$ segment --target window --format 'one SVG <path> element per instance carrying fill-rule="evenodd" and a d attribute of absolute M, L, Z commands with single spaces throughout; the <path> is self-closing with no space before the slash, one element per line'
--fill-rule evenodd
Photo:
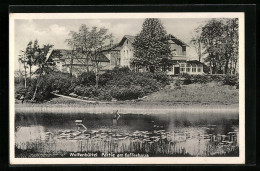
<path fill-rule="evenodd" d="M 127 43 L 128 45 L 128 40 Z"/>
<path fill-rule="evenodd" d="M 190 72 L 191 68 L 191 65 L 190 64 L 186 64 L 186 72 Z"/>
<path fill-rule="evenodd" d="M 182 63 L 180 65 L 180 70 L 181 72 L 185 72 L 185 65 L 186 64 Z"/>
<path fill-rule="evenodd" d="M 201 72 L 201 68 L 199 66 L 198 71 L 199 72 Z"/>
<path fill-rule="evenodd" d="M 192 64 L 192 72 L 196 72 L 196 65 L 194 64 Z"/>

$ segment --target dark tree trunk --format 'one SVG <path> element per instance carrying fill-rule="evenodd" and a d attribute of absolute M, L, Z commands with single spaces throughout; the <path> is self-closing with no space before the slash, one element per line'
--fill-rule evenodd
<path fill-rule="evenodd" d="M 42 71 L 43 73 L 42 69 L 43 71 L 42 67 L 42 65 L 40 69 L 40 74 L 37 80 L 36 87 L 32 98 L 31 101 L 34 101 L 37 93 L 38 88 L 39 84 L 38 86 L 40 80 L 42 76 Z"/>
<path fill-rule="evenodd" d="M 225 69 L 225 74 L 228 74 L 228 70 L 229 58 L 230 57 L 226 56 L 225 67 L 224 71 Z"/>
<path fill-rule="evenodd" d="M 31 70 L 32 66 L 30 64 L 29 68 L 30 66 L 30 72 L 29 70 L 30 74 L 30 86 L 31 84 L 32 80 L 31 82 L 32 71 Z"/>

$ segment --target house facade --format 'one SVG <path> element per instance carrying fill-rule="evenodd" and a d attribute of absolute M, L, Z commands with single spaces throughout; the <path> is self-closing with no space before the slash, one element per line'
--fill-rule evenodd
<path fill-rule="evenodd" d="M 104 47 L 101 54 L 99 59 L 100 61 L 101 71 L 110 70 L 116 67 L 127 67 L 131 68 L 131 61 L 134 57 L 134 52 L 133 43 L 135 39 L 135 36 L 125 35 L 117 45 L 110 42 L 110 45 Z M 183 73 L 194 74 L 203 74 L 203 63 L 196 60 L 187 60 L 186 50 L 189 46 L 184 42 L 176 37 L 170 34 L 168 36 L 168 40 L 170 45 L 172 57 L 171 60 L 171 65 L 166 71 L 168 75 L 178 75 Z M 92 69 L 91 62 L 92 61 L 86 62 L 86 58 L 76 57 L 71 50 L 57 49 L 51 51 L 50 57 L 48 58 L 47 62 L 51 63 L 59 70 L 65 72 L 71 72 L 75 75 L 80 72 L 85 71 L 87 66 Z M 136 70 L 139 71 L 145 71 L 144 67 Z"/>
<path fill-rule="evenodd" d="M 203 74 L 203 63 L 200 62 L 196 60 L 187 60 L 187 55 L 186 51 L 189 46 L 184 42 L 181 40 L 170 34 L 169 36 L 168 34 L 168 40 L 170 45 L 172 56 L 171 62 L 172 64 L 167 71 L 168 76 L 169 75 L 178 75 L 183 73 L 194 74 Z M 117 63 L 119 67 L 128 66 L 130 69 L 130 64 L 131 60 L 134 56 L 133 47 L 132 43 L 133 44 L 135 37 L 129 35 L 125 35 L 118 44 L 111 46 L 111 48 L 107 49 L 105 54 L 110 60 L 114 61 L 114 59 L 117 59 Z M 112 68 L 114 68 L 115 67 L 114 62 L 110 62 Z M 144 67 L 137 70 L 140 71 L 145 71 Z"/>
<path fill-rule="evenodd" d="M 92 71 L 96 68 L 93 65 L 93 61 L 87 61 L 85 57 L 75 55 L 72 50 L 60 49 L 52 49 L 50 52 L 50 54 L 46 60 L 47 64 L 57 70 L 64 72 L 70 73 L 76 76 L 83 72 L 86 72 L 87 70 Z M 98 56 L 97 60 L 99 61 L 99 66 L 101 71 L 105 70 L 110 69 L 110 60 L 102 53 Z"/>

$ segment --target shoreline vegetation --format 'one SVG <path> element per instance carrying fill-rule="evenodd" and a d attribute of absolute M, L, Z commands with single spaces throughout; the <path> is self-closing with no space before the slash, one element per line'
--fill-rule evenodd
<path fill-rule="evenodd" d="M 104 100 L 96 98 L 90 98 L 81 95 L 82 93 L 65 93 L 53 91 L 49 94 L 47 99 L 41 102 L 32 102 L 25 100 L 23 105 L 21 101 L 16 98 L 15 111 L 17 112 L 32 113 L 112 113 L 116 110 L 122 114 L 132 113 L 137 114 L 153 114 L 184 113 L 234 113 L 239 113 L 239 90 L 235 83 L 228 84 L 223 81 L 219 81 L 218 79 L 206 76 L 196 76 L 195 80 L 191 77 L 187 75 L 180 77 L 174 78 L 167 84 L 156 91 L 148 93 L 144 96 L 134 98 L 130 100 L 122 100 L 116 99 Z M 122 94 L 124 98 L 127 94 Z M 51 89 L 55 90 L 55 88 Z"/>
<path fill-rule="evenodd" d="M 203 114 L 208 114 L 221 113 L 234 114 L 239 112 L 239 104 L 230 104 L 212 103 L 202 102 L 204 103 L 196 102 L 162 102 L 140 101 L 128 101 L 106 102 L 93 102 L 89 103 L 84 101 L 75 100 L 75 98 L 68 99 L 63 97 L 57 97 L 47 102 L 41 103 L 26 103 L 22 104 L 16 100 L 15 108 L 15 112 L 22 113 L 55 113 L 59 114 L 72 113 L 96 113 L 94 114 L 103 113 L 112 114 L 116 109 L 121 114 L 129 114 L 127 113 L 136 114 L 159 114 L 180 113 Z"/>

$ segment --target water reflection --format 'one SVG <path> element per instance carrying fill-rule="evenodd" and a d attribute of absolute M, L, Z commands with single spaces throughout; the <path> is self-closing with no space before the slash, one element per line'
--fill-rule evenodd
<path fill-rule="evenodd" d="M 88 152 L 101 154 L 102 153 L 123 153 L 146 154 L 150 156 L 238 156 L 238 115 L 231 115 L 218 114 L 203 116 L 198 114 L 190 115 L 181 114 L 163 115 L 146 115 L 126 114 L 122 115 L 118 121 L 117 126 L 113 125 L 113 116 L 108 114 L 75 114 L 71 115 L 37 114 L 16 114 L 16 157 L 36 157 L 32 154 L 52 154 L 48 157 L 68 157 L 70 152 Z M 79 129 L 74 121 L 80 119 L 87 129 Z"/>

